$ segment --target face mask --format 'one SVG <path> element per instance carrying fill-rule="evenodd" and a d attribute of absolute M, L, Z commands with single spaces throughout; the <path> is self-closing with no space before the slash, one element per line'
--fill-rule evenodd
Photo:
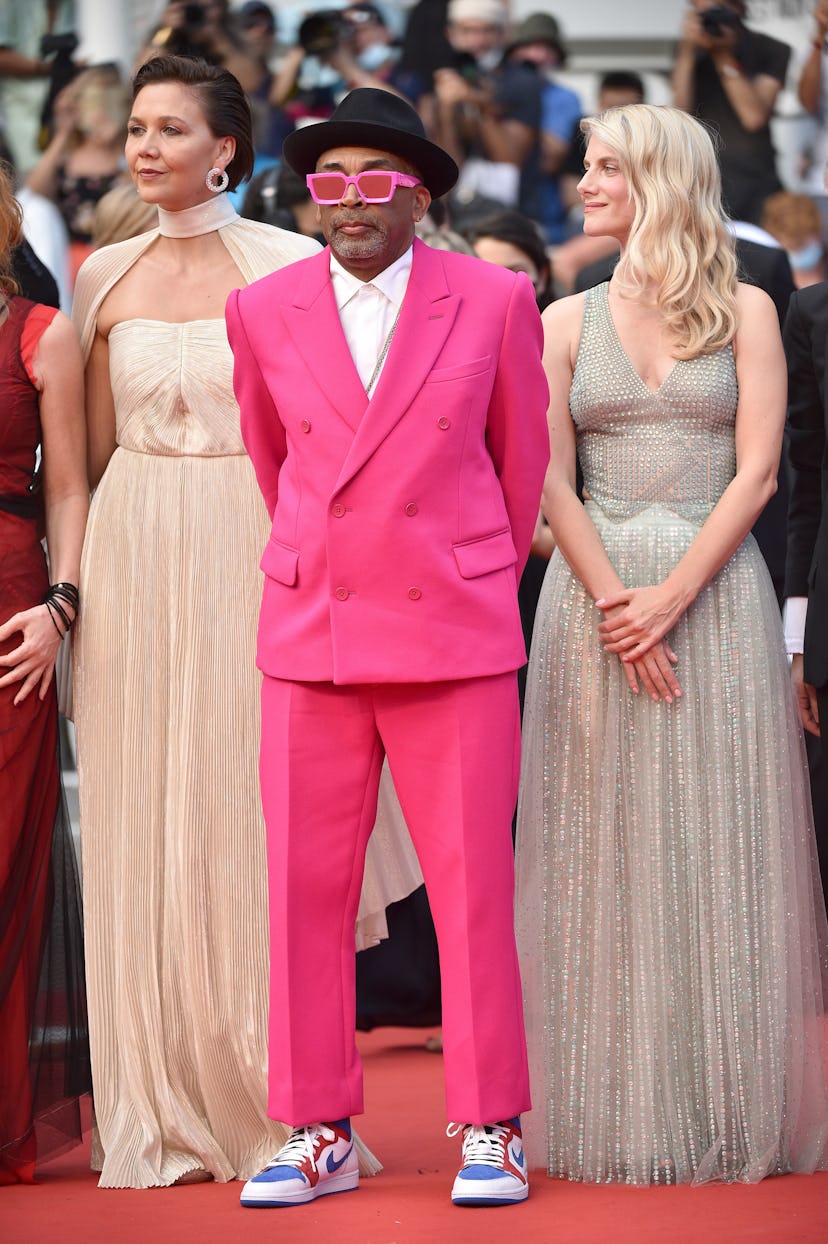
<path fill-rule="evenodd" d="M 823 246 L 820 241 L 816 240 L 797 250 L 788 252 L 789 261 L 793 270 L 804 271 L 810 270 L 818 266 L 823 257 Z"/>
<path fill-rule="evenodd" d="M 495 69 L 500 63 L 502 56 L 502 51 L 498 48 L 494 48 L 483 53 L 476 58 L 478 67 L 482 72 L 489 72 Z"/>
<path fill-rule="evenodd" d="M 357 57 L 358 64 L 367 72 L 374 72 L 389 59 L 396 59 L 395 49 L 384 43 L 375 43 L 362 50 Z"/>

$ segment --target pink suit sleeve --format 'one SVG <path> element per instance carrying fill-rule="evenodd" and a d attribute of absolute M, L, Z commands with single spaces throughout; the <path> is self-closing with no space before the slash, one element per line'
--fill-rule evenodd
<path fill-rule="evenodd" d="M 540 504 L 540 498 L 550 453 L 547 418 L 548 386 L 542 363 L 543 330 L 531 283 L 522 273 L 516 281 L 506 317 L 498 368 L 490 402 L 487 424 L 487 444 L 502 488 L 517 556 L 517 570 L 519 576 L 527 562 Z"/>

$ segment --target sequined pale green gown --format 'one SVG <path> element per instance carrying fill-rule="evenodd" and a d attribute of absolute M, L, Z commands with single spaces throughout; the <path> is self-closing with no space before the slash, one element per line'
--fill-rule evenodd
<path fill-rule="evenodd" d="M 550 562 L 538 608 L 528 679 L 517 847 L 517 907 L 534 1108 L 524 1121 L 529 1161 L 562 1178 L 647 1184 L 717 1179 L 755 1181 L 768 1174 L 825 1165 L 828 1115 L 818 946 L 824 947 L 825 911 L 814 883 L 813 840 L 802 741 L 791 693 L 776 599 L 758 547 L 750 536 L 670 633 L 684 698 L 672 706 L 630 693 L 618 658 L 601 650 L 596 628 L 601 615 L 558 551 Z M 622 581 L 630 587 L 661 582 L 684 553 L 734 474 L 737 385 L 732 349 L 677 363 L 657 392 L 651 392 L 633 369 L 615 334 L 605 285 L 589 292 L 570 401 L 591 518 Z"/>

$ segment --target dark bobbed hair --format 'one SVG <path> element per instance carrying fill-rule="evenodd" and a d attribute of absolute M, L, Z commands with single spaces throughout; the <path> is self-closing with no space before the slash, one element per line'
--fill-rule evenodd
<path fill-rule="evenodd" d="M 198 99 L 211 133 L 217 138 L 228 136 L 235 138 L 236 146 L 234 157 L 226 167 L 230 190 L 235 190 L 241 182 L 249 178 L 253 170 L 254 156 L 251 108 L 238 79 L 227 70 L 198 58 L 159 55 L 151 58 L 142 65 L 133 79 L 132 102 L 145 86 L 171 82 L 176 83 L 190 90 Z"/>
<path fill-rule="evenodd" d="M 0 160 L 0 306 L 4 298 L 16 294 L 19 288 L 12 272 L 12 252 L 22 239 L 22 212 L 13 192 L 12 170 L 10 166 Z"/>
<path fill-rule="evenodd" d="M 604 73 L 599 82 L 599 92 L 605 90 L 629 91 L 639 95 L 641 102 L 645 101 L 645 85 L 642 77 L 636 72 L 625 70 L 617 70 Z"/>
<path fill-rule="evenodd" d="M 463 230 L 463 234 L 473 248 L 479 239 L 490 238 L 512 245 L 526 255 L 533 263 L 542 279 L 536 294 L 537 305 L 541 311 L 554 300 L 552 280 L 552 266 L 540 229 L 533 220 L 517 210 L 508 209 L 479 217 Z"/>
<path fill-rule="evenodd" d="M 528 256 L 540 273 L 550 271 L 550 260 L 538 228 L 532 220 L 521 213 L 513 210 L 507 210 L 476 219 L 463 233 L 472 245 L 481 238 L 491 238 L 513 245 Z"/>

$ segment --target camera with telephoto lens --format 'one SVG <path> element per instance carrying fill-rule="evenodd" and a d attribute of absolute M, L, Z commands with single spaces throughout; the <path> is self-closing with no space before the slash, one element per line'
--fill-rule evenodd
<path fill-rule="evenodd" d="M 720 38 L 729 30 L 736 30 L 740 25 L 740 17 L 736 12 L 724 5 L 715 5 L 699 13 L 700 23 L 704 33 L 713 38 Z"/>
<path fill-rule="evenodd" d="M 307 55 L 323 57 L 334 52 L 351 33 L 350 27 L 341 10 L 320 10 L 307 16 L 301 23 L 298 33 L 299 42 Z"/>

